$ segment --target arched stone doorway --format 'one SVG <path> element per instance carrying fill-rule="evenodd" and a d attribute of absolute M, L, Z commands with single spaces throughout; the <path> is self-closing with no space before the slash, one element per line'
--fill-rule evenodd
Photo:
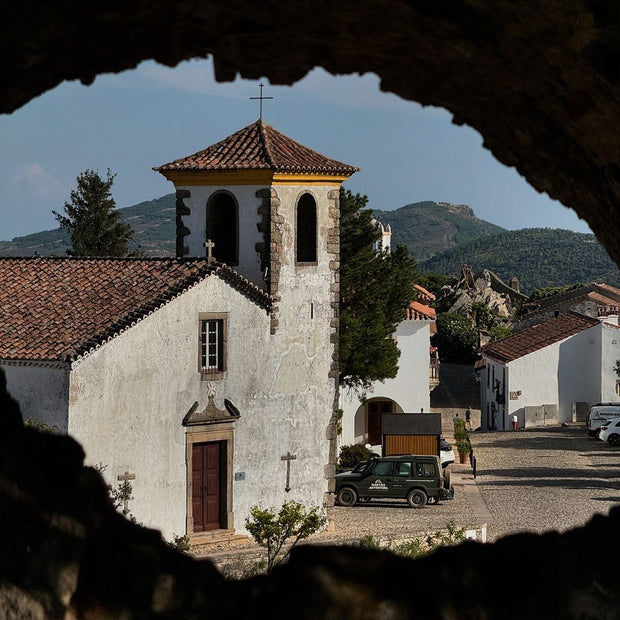
<path fill-rule="evenodd" d="M 380 446 L 382 442 L 381 431 L 381 419 L 384 414 L 395 413 L 403 413 L 402 407 L 395 401 L 389 398 L 377 396 L 369 399 L 360 405 L 355 415 L 355 442 L 360 443 L 369 444 L 373 446 Z"/>

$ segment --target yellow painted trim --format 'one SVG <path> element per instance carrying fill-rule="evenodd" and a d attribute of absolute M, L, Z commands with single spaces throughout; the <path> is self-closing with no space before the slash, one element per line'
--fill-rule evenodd
<path fill-rule="evenodd" d="M 350 177 L 343 175 L 330 175 L 308 174 L 274 173 L 273 178 L 273 185 L 306 185 L 310 184 L 329 185 L 339 185 Z"/>
<path fill-rule="evenodd" d="M 249 185 L 330 185 L 338 186 L 350 177 L 347 175 L 330 175 L 291 173 L 275 173 L 270 170 L 242 170 L 220 171 L 173 171 L 161 171 L 167 179 L 180 186 L 214 186 Z"/>
<path fill-rule="evenodd" d="M 231 171 L 162 171 L 162 174 L 176 185 L 187 186 L 212 186 L 216 185 L 220 186 L 241 185 L 270 185 L 273 177 L 273 172 L 269 170 L 233 170 Z"/>

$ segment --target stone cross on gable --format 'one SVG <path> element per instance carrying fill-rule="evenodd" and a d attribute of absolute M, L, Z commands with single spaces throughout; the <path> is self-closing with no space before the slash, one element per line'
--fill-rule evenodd
<path fill-rule="evenodd" d="M 291 490 L 290 483 L 290 468 L 291 460 L 296 460 L 297 456 L 291 454 L 289 450 L 286 455 L 281 457 L 281 461 L 287 461 L 287 474 L 285 490 L 287 493 Z"/>
<path fill-rule="evenodd" d="M 215 246 L 215 243 L 210 240 L 212 239 L 208 239 L 203 245 L 207 250 L 207 254 L 208 262 L 212 262 L 216 259 L 212 256 L 212 251 Z"/>

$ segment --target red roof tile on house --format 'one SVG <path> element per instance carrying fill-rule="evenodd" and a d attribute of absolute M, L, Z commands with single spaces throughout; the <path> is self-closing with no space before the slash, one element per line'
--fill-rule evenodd
<path fill-rule="evenodd" d="M 99 346 L 181 294 L 205 278 L 214 274 L 226 281 L 263 307 L 269 308 L 271 299 L 266 293 L 225 265 L 209 262 L 205 259 L 173 259 L 47 258 L 0 258 L 0 360 L 70 361 Z"/>
<path fill-rule="evenodd" d="M 414 284 L 414 288 L 420 292 L 422 296 L 426 298 L 431 301 L 436 299 L 436 296 L 423 287 L 417 284 Z"/>
<path fill-rule="evenodd" d="M 598 319 L 590 317 L 574 312 L 567 312 L 496 342 L 488 344 L 482 348 L 482 355 L 503 363 L 509 362 L 558 342 L 601 323 Z"/>
<path fill-rule="evenodd" d="M 177 171 L 213 171 L 236 170 L 257 170 L 262 169 L 277 172 L 321 174 L 351 175 L 360 169 L 326 157 L 292 140 L 269 125 L 262 120 L 258 120 L 221 141 L 194 154 L 154 168 L 158 172 Z"/>
<path fill-rule="evenodd" d="M 430 319 L 435 320 L 436 316 L 436 311 L 435 309 L 416 301 L 411 301 L 407 313 L 407 317 L 410 319 Z"/>

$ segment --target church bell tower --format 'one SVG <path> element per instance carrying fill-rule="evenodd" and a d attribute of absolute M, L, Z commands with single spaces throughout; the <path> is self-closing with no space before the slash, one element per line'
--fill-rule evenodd
<path fill-rule="evenodd" d="M 333 504 L 336 451 L 338 395 L 338 325 L 340 249 L 339 196 L 341 184 L 359 169 L 326 157 L 290 139 L 261 119 L 202 151 L 154 168 L 176 185 L 176 251 L 179 258 L 205 258 L 213 263 L 213 270 L 224 277 L 230 268 L 269 294 L 271 301 L 262 348 L 253 352 L 253 358 L 270 370 L 269 379 L 261 385 L 262 405 L 273 401 L 274 415 L 270 454 L 296 454 L 297 468 L 305 472 L 307 489 L 322 492 L 325 507 Z M 237 436 L 250 441 L 252 417 L 244 411 L 237 425 Z M 232 384 L 218 388 L 234 402 L 237 397 Z M 236 309 L 214 307 L 213 312 L 232 311 Z M 324 482 L 316 474 L 324 466 Z M 234 359 L 239 366 L 246 362 Z M 239 330 L 234 337 L 243 338 Z"/>
<path fill-rule="evenodd" d="M 154 168 L 175 184 L 176 192 L 176 252 L 178 257 L 212 257 L 217 263 L 224 263 L 275 297 L 282 297 L 284 284 L 295 288 L 310 279 L 334 282 L 339 256 L 339 188 L 358 168 L 330 159 L 294 141 L 276 130 L 261 119 L 202 151 Z"/>

